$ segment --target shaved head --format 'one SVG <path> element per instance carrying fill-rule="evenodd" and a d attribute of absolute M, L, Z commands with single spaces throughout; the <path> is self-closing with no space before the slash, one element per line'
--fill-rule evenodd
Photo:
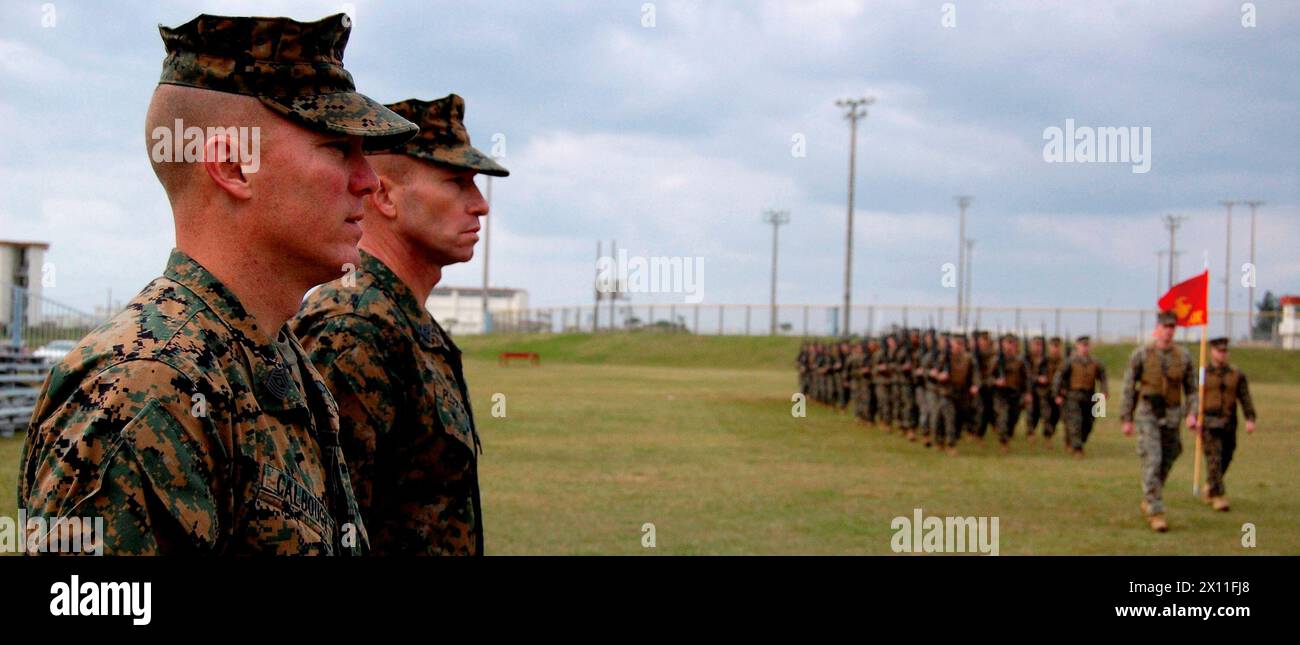
<path fill-rule="evenodd" d="M 154 134 L 158 127 L 171 131 L 179 118 L 184 128 L 199 127 L 206 131 L 210 128 L 246 127 L 263 126 L 273 114 L 254 97 L 170 84 L 159 84 L 153 94 L 146 117 L 146 146 L 150 153 L 151 166 L 175 208 L 191 197 L 189 193 L 198 178 L 205 176 L 200 164 L 161 160 L 153 153 L 158 141 Z"/>

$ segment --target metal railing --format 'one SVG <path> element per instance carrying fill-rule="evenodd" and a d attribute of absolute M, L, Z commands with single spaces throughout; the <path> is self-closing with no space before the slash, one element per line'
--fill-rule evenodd
<path fill-rule="evenodd" d="M 592 306 L 548 307 L 493 312 L 493 333 L 589 333 L 595 331 L 657 331 L 715 335 L 771 335 L 772 308 L 768 305 L 722 304 L 628 304 L 596 308 Z M 1087 334 L 1100 342 L 1132 342 L 1147 338 L 1155 324 L 1155 310 L 1146 309 L 1099 307 L 973 307 L 966 310 L 967 327 L 1019 333 L 1043 333 L 1049 336 L 1076 337 Z M 854 305 L 851 314 L 854 335 L 874 335 L 898 326 L 945 329 L 958 328 L 955 306 L 884 305 Z M 780 305 L 776 306 L 777 335 L 798 336 L 841 336 L 841 307 L 828 305 Z M 1278 312 L 1255 312 L 1253 332 L 1247 328 L 1247 311 L 1231 311 L 1233 341 L 1251 340 L 1263 344 L 1279 344 Z M 1210 335 L 1223 335 L 1226 326 L 1222 310 L 1210 310 Z M 1199 329 L 1180 328 L 1179 338 L 1199 339 Z"/>
<path fill-rule="evenodd" d="M 24 429 L 28 423 L 33 411 L 39 391 L 45 377 L 48 366 L 43 360 L 22 348 L 9 345 L 0 345 L 0 436 L 10 436 L 17 430 Z"/>

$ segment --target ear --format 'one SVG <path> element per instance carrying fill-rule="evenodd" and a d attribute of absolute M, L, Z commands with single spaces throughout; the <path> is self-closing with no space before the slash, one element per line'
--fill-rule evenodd
<path fill-rule="evenodd" d="M 244 200 L 251 198 L 251 185 L 238 159 L 237 150 L 237 142 L 232 140 L 226 133 L 218 133 L 210 136 L 205 140 L 203 158 L 201 162 L 205 171 L 216 185 L 234 198 Z"/>
<path fill-rule="evenodd" d="M 397 208 L 393 192 L 398 189 L 388 176 L 381 175 L 378 177 L 379 188 L 368 197 L 377 212 L 386 218 L 393 219 L 397 217 Z"/>

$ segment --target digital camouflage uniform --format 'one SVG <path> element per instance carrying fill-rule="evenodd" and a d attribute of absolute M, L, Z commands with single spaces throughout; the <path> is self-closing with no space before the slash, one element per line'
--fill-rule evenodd
<path fill-rule="evenodd" d="M 1182 448 L 1179 428 L 1187 410 L 1196 408 L 1196 369 L 1187 350 L 1174 343 L 1164 350 L 1157 349 L 1154 343 L 1135 349 L 1127 364 L 1121 409 L 1121 420 L 1135 422 L 1138 444 L 1138 451 L 1142 464 L 1142 489 L 1149 516 L 1163 513 L 1162 490 L 1167 476 Z"/>
<path fill-rule="evenodd" d="M 887 427 L 893 424 L 896 415 L 892 390 L 894 378 L 892 356 L 893 350 L 887 342 L 881 349 L 873 354 L 871 363 L 873 388 L 877 406 L 876 422 Z"/>
<path fill-rule="evenodd" d="M 898 427 L 905 431 L 911 432 L 915 425 L 915 393 L 912 373 L 914 364 L 914 353 L 909 343 L 900 343 L 893 355 L 894 371 L 894 384 L 893 391 L 894 395 L 895 423 Z"/>
<path fill-rule="evenodd" d="M 1028 374 L 1031 382 L 1031 400 L 1026 412 L 1026 434 L 1032 438 L 1041 422 L 1042 425 L 1042 436 L 1049 440 L 1054 434 L 1059 412 L 1052 391 L 1052 383 L 1060 365 L 1059 357 L 1050 357 L 1044 347 L 1043 353 L 1036 357 L 1031 355 L 1027 367 Z"/>
<path fill-rule="evenodd" d="M 310 295 L 294 323 L 296 332 L 337 399 L 342 417 L 342 445 L 352 472 L 357 499 L 376 555 L 473 555 L 482 553 L 482 528 L 477 463 L 479 444 L 461 364 L 460 351 L 422 305 L 420 299 L 378 259 L 364 252 L 353 283 L 340 279 L 322 286 Z"/>
<path fill-rule="evenodd" d="M 1064 362 L 1053 381 L 1053 392 L 1064 399 L 1062 406 L 1062 415 L 1064 420 L 1066 446 L 1076 453 L 1082 450 L 1095 424 L 1093 412 L 1094 403 L 1093 397 L 1096 392 L 1108 392 L 1107 380 L 1104 366 L 1092 356 L 1084 357 L 1076 353 Z"/>
<path fill-rule="evenodd" d="M 1206 461 L 1206 476 L 1205 495 L 1210 498 L 1223 497 L 1226 493 L 1224 478 L 1236 448 L 1237 414 L 1238 405 L 1248 421 L 1255 421 L 1256 413 L 1250 393 L 1246 375 L 1228 362 L 1221 366 L 1209 365 L 1206 374 L 1202 446 Z"/>
<path fill-rule="evenodd" d="M 979 393 L 973 397 L 971 412 L 969 416 L 969 428 L 971 433 L 978 438 L 982 439 L 986 434 L 989 426 L 993 425 L 995 418 L 993 403 L 993 390 L 991 386 L 993 379 L 993 372 L 997 359 L 996 350 L 990 346 L 987 350 L 982 348 L 977 351 L 968 351 L 977 362 L 980 380 L 982 384 Z M 987 335 L 987 332 L 978 332 L 976 338 Z"/>
<path fill-rule="evenodd" d="M 233 292 L 190 256 L 177 250 L 171 253 L 164 276 L 153 281 L 118 314 L 85 337 L 50 373 L 41 390 L 27 434 L 18 483 L 18 504 L 32 517 L 102 516 L 102 551 L 111 554 L 356 554 L 367 544 L 338 440 L 339 420 L 336 403 L 286 326 L 276 330 L 260 328 Z M 306 129 L 359 135 L 370 151 L 396 145 L 414 134 L 418 127 L 358 92 L 341 62 L 350 31 L 350 18 L 341 13 L 315 22 L 202 15 L 176 28 L 159 27 L 166 51 L 159 83 L 256 97 L 268 108 Z"/>
<path fill-rule="evenodd" d="M 375 555 L 483 555 L 483 527 L 477 461 L 480 448 L 459 349 L 423 306 L 424 294 L 417 295 L 379 259 L 363 250 L 357 276 L 346 276 L 323 286 L 308 297 L 294 324 L 310 356 L 335 393 L 343 417 L 342 436 L 363 516 L 370 530 Z M 434 101 L 408 100 L 388 105 L 394 112 L 420 125 L 420 134 L 394 151 L 432 164 L 498 176 L 510 173 L 471 145 L 464 123 L 464 101 L 455 94 Z"/>
<path fill-rule="evenodd" d="M 339 442 L 339 410 L 325 385 L 286 326 L 272 335 L 258 326 L 233 294 L 203 267 L 180 251 L 173 251 L 165 272 L 129 303 L 124 310 L 84 338 L 49 374 L 38 401 L 24 447 L 17 502 L 34 517 L 104 517 L 104 554 L 354 554 L 366 542 Z M 355 541 L 344 546 L 344 523 L 353 525 Z"/>
<path fill-rule="evenodd" d="M 973 386 L 977 387 L 982 383 L 979 371 L 971 354 L 964 352 L 959 355 L 954 352 L 949 354 L 940 369 L 940 375 L 948 374 L 948 380 L 938 384 L 940 396 L 937 422 L 940 433 L 935 440 L 940 446 L 954 447 L 971 412 L 971 402 L 973 398 L 968 390 Z"/>
<path fill-rule="evenodd" d="M 995 426 L 998 432 L 999 440 L 1004 446 L 1012 438 L 1021 413 L 1023 398 L 1028 391 L 1029 379 L 1026 362 L 1017 355 L 1003 355 L 995 369 L 995 382 L 993 386 L 992 398 L 995 416 Z M 998 385 L 996 380 L 1000 380 L 1002 384 Z"/>

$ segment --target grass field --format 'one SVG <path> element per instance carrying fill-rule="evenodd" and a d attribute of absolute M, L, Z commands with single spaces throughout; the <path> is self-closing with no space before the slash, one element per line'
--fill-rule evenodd
<path fill-rule="evenodd" d="M 1191 496 L 1192 445 L 1189 433 L 1165 494 L 1171 532 L 1152 534 L 1139 516 L 1139 464 L 1134 441 L 1121 435 L 1116 418 L 1103 419 L 1091 438 L 1086 460 L 1069 459 L 1057 442 L 1051 451 L 1015 441 L 1011 455 L 999 455 L 995 441 L 980 445 L 963 441 L 961 457 L 949 458 L 811 403 L 806 418 L 792 418 L 790 397 L 798 385 L 792 363 L 799 341 L 791 338 L 701 337 L 659 334 L 616 334 L 604 336 L 500 336 L 462 339 L 476 414 L 484 440 L 481 470 L 487 551 L 492 554 L 890 554 L 891 520 L 921 507 L 927 516 L 998 516 L 1001 554 L 1300 554 L 1300 467 L 1300 362 L 1295 354 L 1264 350 L 1235 350 L 1233 360 L 1249 373 L 1261 419 L 1259 432 L 1241 439 L 1227 480 L 1233 511 L 1215 514 Z M 12 515 L 19 440 L 0 441 L 0 514 Z M 1099 347 L 1117 392 L 1129 346 Z M 498 366 L 494 356 L 503 350 L 541 352 L 542 366 Z M 1257 548 L 1241 547 L 1242 523 L 1257 526 Z M 654 523 L 657 548 L 642 548 L 642 525 Z M 506 417 L 492 417 L 493 394 L 505 395 Z"/>

